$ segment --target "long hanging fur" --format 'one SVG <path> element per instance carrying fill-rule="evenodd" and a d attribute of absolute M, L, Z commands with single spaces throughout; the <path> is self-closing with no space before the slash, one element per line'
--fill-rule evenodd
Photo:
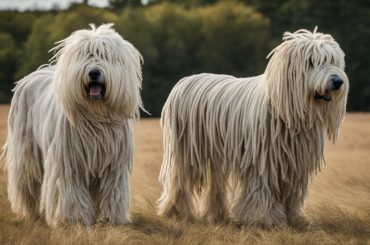
<path fill-rule="evenodd" d="M 133 120 L 137 118 L 139 109 L 142 105 L 140 96 L 141 82 L 141 55 L 133 46 L 112 29 L 112 24 L 106 24 L 98 27 L 91 25 L 91 30 L 79 30 L 60 42 L 54 49 L 55 53 L 50 65 L 44 66 L 19 81 L 15 87 L 9 115 L 7 143 L 4 148 L 6 153 L 6 169 L 8 173 L 8 193 L 13 211 L 26 217 L 37 217 L 44 214 L 48 225 L 55 226 L 61 222 L 74 223 L 81 222 L 87 225 L 93 224 L 97 218 L 106 222 L 117 224 L 128 223 L 129 187 L 129 175 L 131 171 L 133 158 Z M 104 77 L 106 89 L 104 98 L 100 100 L 90 100 L 87 90 L 88 74 L 92 68 L 98 68 Z"/>
<path fill-rule="evenodd" d="M 269 55 L 270 59 L 264 74 L 248 78 L 237 78 L 226 75 L 206 74 L 194 75 L 180 80 L 169 95 L 162 112 L 161 123 L 163 129 L 164 149 L 164 157 L 159 179 L 163 186 L 163 192 L 158 202 L 160 214 L 177 215 L 186 218 L 192 218 L 196 216 L 212 221 L 226 220 L 231 217 L 234 221 L 246 224 L 261 224 L 268 227 L 284 224 L 299 225 L 305 223 L 302 210 L 307 191 L 307 186 L 310 176 L 319 171 L 323 160 L 324 147 L 326 137 L 333 142 L 337 139 L 340 126 L 345 114 L 347 96 L 349 85 L 344 69 L 344 53 L 330 35 L 319 33 L 315 29 L 314 33 L 304 30 L 284 34 L 283 43 L 274 49 Z M 339 77 L 345 82 L 338 91 L 329 91 L 333 74 Z M 317 94 L 331 97 L 331 101 L 326 101 L 315 98 Z M 229 188 L 236 194 L 236 200 L 232 201 L 228 196 Z"/>

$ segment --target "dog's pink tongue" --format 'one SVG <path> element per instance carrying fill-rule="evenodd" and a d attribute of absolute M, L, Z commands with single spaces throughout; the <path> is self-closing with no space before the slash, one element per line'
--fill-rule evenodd
<path fill-rule="evenodd" d="M 99 85 L 92 85 L 90 88 L 90 96 L 99 96 L 101 93 L 101 86 Z"/>

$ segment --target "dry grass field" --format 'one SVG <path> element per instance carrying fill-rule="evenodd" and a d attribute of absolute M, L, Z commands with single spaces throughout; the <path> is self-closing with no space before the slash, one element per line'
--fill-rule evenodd
<path fill-rule="evenodd" d="M 160 193 L 160 189 L 157 179 L 162 157 L 162 142 L 159 121 L 155 119 L 143 120 L 137 124 L 135 131 L 136 141 L 136 149 L 135 162 L 132 177 L 130 216 L 133 224 L 118 227 L 98 225 L 88 228 L 78 225 L 60 227 L 55 230 L 48 228 L 43 220 L 35 222 L 23 220 L 11 212 L 6 190 L 7 181 L 5 171 L 0 171 L 0 244 L 250 244 L 370 244 L 370 114 L 349 114 L 346 118 L 339 142 L 335 145 L 328 145 L 326 152 L 326 164 L 311 185 L 308 198 L 306 203 L 305 214 L 311 225 L 307 231 L 298 231 L 288 227 L 270 230 L 264 230 L 252 227 L 237 227 L 233 225 L 213 225 L 201 223 L 191 223 L 155 216 L 154 203 Z M 9 106 L 0 106 L 0 144 L 4 143 L 6 136 L 6 120 Z"/>

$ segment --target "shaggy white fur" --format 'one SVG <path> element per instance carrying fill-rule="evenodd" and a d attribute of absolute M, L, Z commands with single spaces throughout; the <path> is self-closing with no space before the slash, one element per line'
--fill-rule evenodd
<path fill-rule="evenodd" d="M 54 49 L 55 53 L 50 64 L 39 69 L 19 81 L 15 87 L 9 115 L 8 136 L 5 147 L 6 155 L 6 169 L 8 173 L 8 193 L 13 211 L 24 216 L 35 217 L 44 214 L 49 225 L 54 226 L 61 222 L 75 223 L 81 222 L 87 225 L 93 224 L 98 216 L 104 222 L 123 224 L 128 222 L 129 188 L 129 174 L 131 170 L 133 158 L 133 120 L 138 117 L 141 104 L 140 92 L 142 79 L 141 70 L 142 56 L 133 46 L 112 29 L 112 24 L 106 24 L 98 27 L 91 25 L 91 30 L 79 30 L 60 42 Z"/>
<path fill-rule="evenodd" d="M 246 224 L 259 224 L 270 227 L 287 223 L 291 225 L 301 225 L 305 223 L 302 210 L 307 191 L 308 178 L 318 171 L 323 161 L 324 145 L 327 136 L 333 143 L 337 139 L 340 126 L 345 114 L 347 96 L 349 85 L 344 69 L 344 53 L 330 35 L 319 33 L 315 29 L 313 33 L 305 30 L 284 34 L 283 42 L 269 54 L 270 59 L 264 74 L 249 78 L 237 78 L 226 75 L 206 74 L 194 75 L 183 79 L 174 87 L 163 108 L 161 122 L 164 138 L 164 157 L 159 179 L 163 186 L 163 193 L 158 201 L 160 214 L 177 215 L 187 218 L 205 218 L 210 221 L 226 220 L 231 217 L 234 221 Z M 235 200 L 230 200 L 229 189 L 236 195 Z"/>

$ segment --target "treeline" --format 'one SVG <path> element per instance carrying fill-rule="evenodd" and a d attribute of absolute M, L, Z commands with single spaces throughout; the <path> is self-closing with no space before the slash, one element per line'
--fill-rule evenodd
<path fill-rule="evenodd" d="M 273 47 L 280 43 L 283 31 L 294 31 L 301 28 L 312 29 L 317 25 L 320 31 L 332 34 L 339 43 L 346 54 L 346 70 L 349 76 L 351 85 L 348 110 L 370 111 L 370 50 L 368 46 L 370 42 L 370 7 L 366 1 L 356 0 L 273 0 L 269 1 L 257 0 L 222 1 L 212 0 L 151 0 L 147 6 L 136 0 L 116 0 L 106 9 L 94 8 L 84 4 L 74 4 L 68 10 L 34 11 L 30 12 L 0 11 L 0 102 L 8 103 L 12 97 L 11 89 L 16 81 L 48 61 L 52 54 L 48 53 L 56 41 L 64 38 L 77 29 L 87 28 L 89 23 L 99 24 L 109 22 L 115 23 L 115 29 L 126 39 L 133 43 L 140 51 L 144 58 L 143 74 L 144 80 L 142 93 L 145 107 L 154 116 L 158 116 L 170 90 L 179 79 L 185 76 L 201 72 L 224 73 L 240 76 L 251 76 L 263 73 L 267 63 L 266 56 Z"/>

